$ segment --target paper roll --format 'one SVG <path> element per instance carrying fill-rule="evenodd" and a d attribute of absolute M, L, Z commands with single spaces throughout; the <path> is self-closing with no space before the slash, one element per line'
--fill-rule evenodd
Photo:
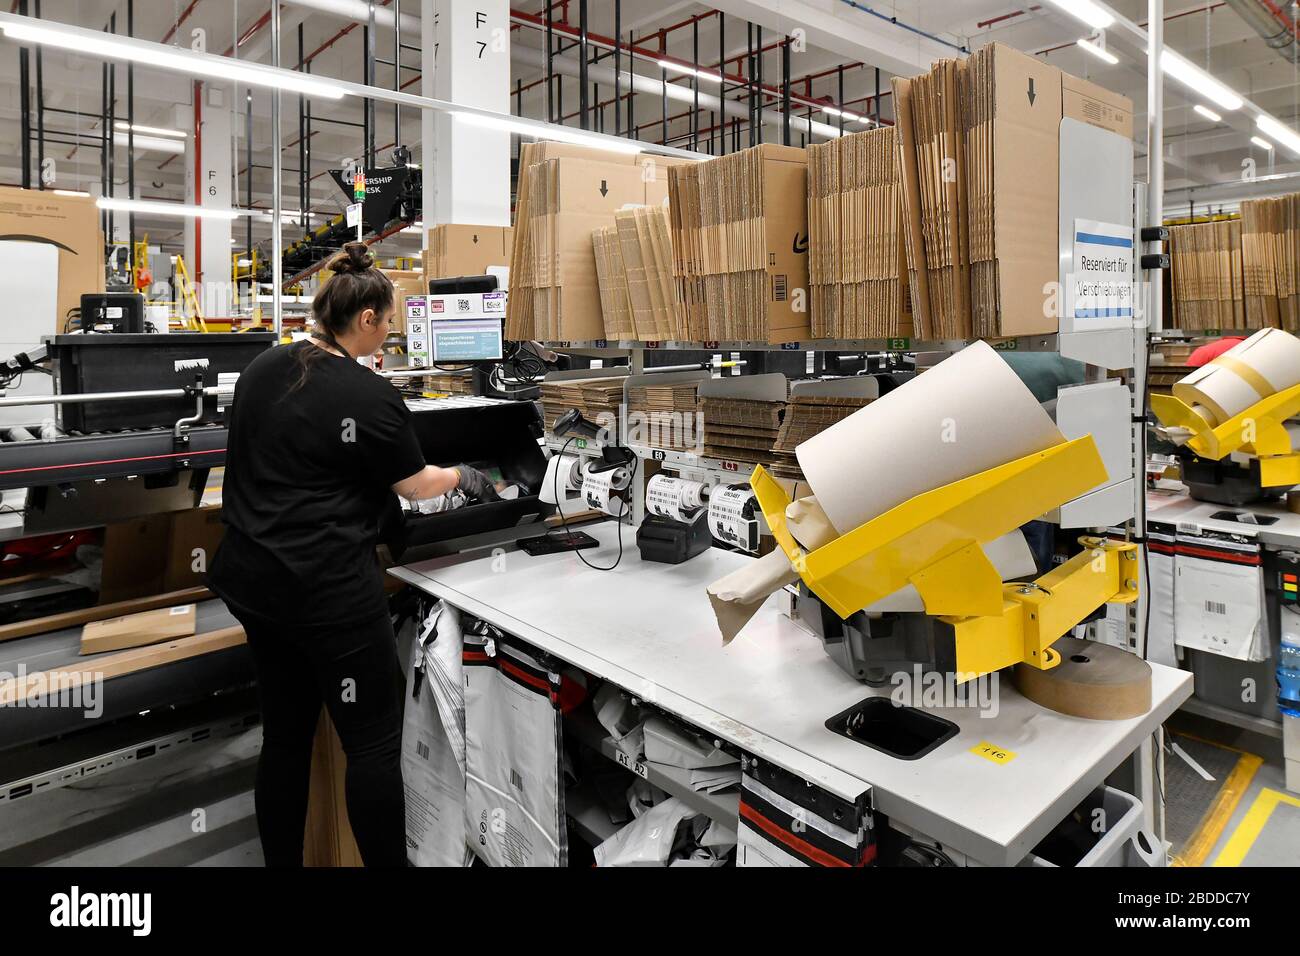
<path fill-rule="evenodd" d="M 756 521 L 754 514 L 756 507 L 755 495 L 751 489 L 745 486 L 714 487 L 710 494 L 707 508 L 710 533 L 715 539 L 752 552 L 757 546 Z"/>
<path fill-rule="evenodd" d="M 1300 383 L 1300 339 L 1280 329 L 1268 328 L 1261 330 L 1183 378 L 1172 387 L 1174 396 L 1191 407 L 1213 425 L 1221 424 L 1268 396 Z"/>
<path fill-rule="evenodd" d="M 682 523 L 692 523 L 706 514 L 703 502 L 704 483 L 658 474 L 649 480 L 646 490 L 646 511 Z"/>
<path fill-rule="evenodd" d="M 610 470 L 596 473 L 589 472 L 583 476 L 582 493 L 589 508 L 602 511 L 614 517 L 622 517 L 626 511 L 623 501 L 615 495 L 612 489 L 612 483 L 614 472 Z"/>
<path fill-rule="evenodd" d="M 1029 390 L 988 344 L 977 342 L 796 447 L 797 460 L 823 511 L 842 535 L 916 495 L 1064 442 L 1064 437 Z"/>

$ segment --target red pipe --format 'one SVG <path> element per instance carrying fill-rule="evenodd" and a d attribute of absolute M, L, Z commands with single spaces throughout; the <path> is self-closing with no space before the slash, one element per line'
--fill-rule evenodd
<path fill-rule="evenodd" d="M 195 176 L 195 204 L 202 206 L 202 182 L 201 167 L 202 145 L 201 135 L 202 117 L 202 84 L 196 81 L 193 85 Z M 196 284 L 202 281 L 201 232 L 202 217 L 194 217 L 194 280 Z"/>
<path fill-rule="evenodd" d="M 178 30 L 191 15 L 201 0 L 192 0 L 184 11 L 180 14 L 173 25 L 162 38 L 161 42 L 165 44 L 170 42 L 176 34 Z"/>

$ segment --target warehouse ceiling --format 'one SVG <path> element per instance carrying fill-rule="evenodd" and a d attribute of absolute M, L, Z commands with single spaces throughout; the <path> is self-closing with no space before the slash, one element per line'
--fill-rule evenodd
<path fill-rule="evenodd" d="M 712 5 L 659 0 L 622 0 L 620 35 L 639 50 L 633 67 L 639 75 L 659 79 L 659 57 L 692 63 L 714 72 L 724 50 L 728 77 L 744 76 L 749 21 L 762 29 L 763 77 L 773 109 L 781 76 L 781 51 L 772 41 L 799 29 L 803 48 L 791 51 L 792 109 L 821 123 L 839 122 L 811 105 L 820 101 L 891 122 L 890 75 L 917 73 L 933 60 L 992 42 L 1005 42 L 1132 97 L 1137 113 L 1137 139 L 1144 139 L 1145 59 L 1115 36 L 1107 46 L 1121 61 L 1109 66 L 1074 44 L 1091 32 L 1048 2 L 1020 4 L 990 0 L 884 2 L 880 0 L 722 0 Z M 1165 43 L 1293 127 L 1300 112 L 1300 66 L 1270 46 L 1235 7 L 1256 5 L 1270 18 L 1297 16 L 1292 0 L 1236 0 L 1232 3 L 1167 0 Z M 58 187 L 99 191 L 102 92 L 101 62 L 50 48 L 42 56 L 47 154 L 54 159 Z M 1253 160 L 1259 172 L 1292 173 L 1300 164 L 1283 146 L 1268 153 L 1251 143 L 1249 133 L 1193 112 L 1197 99 L 1171 81 L 1165 87 L 1166 189 L 1239 180 L 1245 160 Z M 267 0 L 135 0 L 135 36 L 190 46 L 199 30 L 208 51 L 270 62 Z M 356 0 L 295 0 L 282 4 L 282 63 L 296 67 L 301 50 L 315 74 L 363 82 L 363 28 L 347 11 L 365 7 Z M 361 120 L 361 101 L 348 97 L 339 103 L 313 103 L 311 182 L 312 210 L 328 214 L 340 212 L 342 198 L 324 171 L 362 154 Z M 528 117 L 546 119 L 544 0 L 531 0 L 512 7 L 512 109 Z M 184 130 L 192 117 L 192 82 L 178 75 L 139 67 L 135 79 L 135 123 Z M 0 182 L 19 183 L 20 102 L 17 46 L 0 40 Z M 556 0 L 551 10 L 563 51 L 557 60 L 553 107 L 568 125 L 578 125 L 577 50 L 569 48 L 579 24 L 579 1 Z M 600 40 L 614 35 L 614 2 L 590 2 L 588 30 L 602 58 L 593 68 L 591 127 L 615 132 L 613 87 L 596 76 L 613 65 Z M 184 157 L 137 149 L 136 182 L 141 198 L 184 201 Z M 126 0 L 41 0 L 42 17 L 102 30 L 116 12 L 118 32 L 126 31 Z M 252 204 L 270 206 L 270 94 L 253 93 Z M 693 142 L 688 103 L 668 102 L 667 139 L 672 145 L 709 151 L 723 133 L 716 114 L 703 113 Z M 406 109 L 398 120 L 391 104 L 377 105 L 375 144 L 384 160 L 396 141 L 410 146 L 420 162 L 418 115 Z M 298 97 L 283 96 L 285 208 L 298 208 Z M 661 97 L 641 93 L 630 106 L 639 138 L 660 143 L 665 137 Z M 242 204 L 249 172 L 242 114 L 234 123 L 238 199 Z M 390 1 L 381 4 L 376 54 L 392 61 L 394 41 Z M 419 0 L 400 0 L 404 44 L 419 46 Z M 400 85 L 419 93 L 419 51 L 403 50 Z M 156 241 L 180 243 L 177 219 L 145 223 Z M 1142 25 L 1146 21 L 1144 0 L 1114 0 L 1115 11 Z M 384 242 L 385 253 L 400 256 L 418 248 L 418 235 L 400 235 Z M 126 113 L 126 69 L 118 66 L 115 102 L 119 119 Z M 126 149 L 116 150 L 116 193 L 125 195 Z M 376 85 L 394 86 L 393 67 L 378 63 Z M 779 142 L 780 126 L 770 125 L 764 139 Z M 673 83 L 689 89 L 690 78 L 668 73 Z M 1138 172 L 1145 168 L 1145 148 L 1137 143 Z M 625 131 L 629 119 L 625 98 L 618 124 Z M 254 239 L 265 239 L 269 225 L 258 222 Z M 716 84 L 700 83 L 703 94 L 717 93 Z M 6 9 L 18 10 L 18 0 L 2 0 Z"/>

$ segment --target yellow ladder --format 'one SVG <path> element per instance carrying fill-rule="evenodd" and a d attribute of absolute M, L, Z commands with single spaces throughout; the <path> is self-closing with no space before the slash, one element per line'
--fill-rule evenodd
<path fill-rule="evenodd" d="M 207 329 L 193 284 L 190 279 L 182 256 L 178 255 L 176 259 L 175 275 L 177 290 L 177 298 L 180 306 L 177 310 L 187 327 L 194 328 L 206 333 Z"/>

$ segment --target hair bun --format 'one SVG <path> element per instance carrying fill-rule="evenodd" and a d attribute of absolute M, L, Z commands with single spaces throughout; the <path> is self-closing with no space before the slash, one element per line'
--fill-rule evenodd
<path fill-rule="evenodd" d="M 356 274 L 366 272 L 374 266 L 375 260 L 373 255 L 364 243 L 354 241 L 346 244 L 341 252 L 330 261 L 329 268 L 336 274 Z"/>

